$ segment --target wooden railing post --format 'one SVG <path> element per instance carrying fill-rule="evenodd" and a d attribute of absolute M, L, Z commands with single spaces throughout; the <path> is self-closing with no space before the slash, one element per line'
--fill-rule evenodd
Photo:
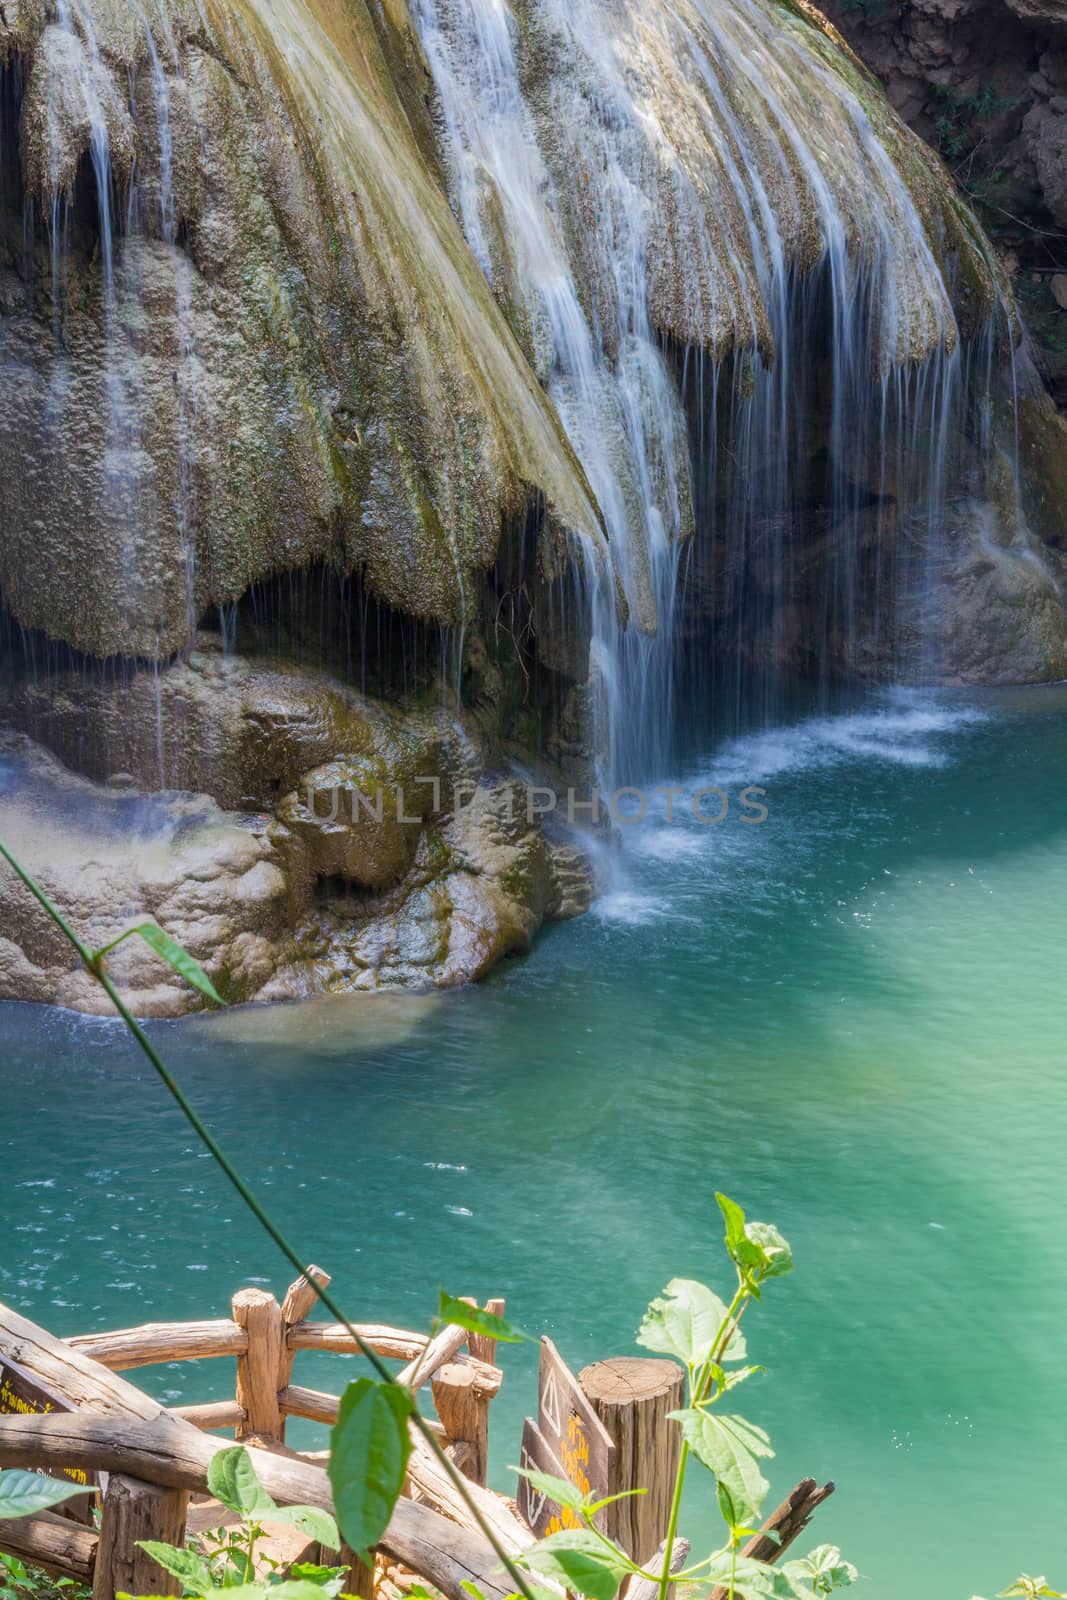
<path fill-rule="evenodd" d="M 472 1356 L 494 1366 L 496 1358 L 497 1341 L 488 1335 L 471 1333 L 468 1346 Z M 506 1303 L 504 1298 L 491 1298 L 486 1303 L 483 1310 L 498 1316 L 504 1316 Z"/>
<path fill-rule="evenodd" d="M 361 1600 L 374 1600 L 375 1588 L 375 1565 L 368 1566 L 346 1543 L 342 1542 L 340 1553 L 336 1555 L 329 1551 L 323 1551 L 322 1556 L 324 1564 L 348 1567 L 341 1592 L 347 1596 L 357 1596 Z"/>
<path fill-rule="evenodd" d="M 469 1479 L 484 1487 L 487 1481 L 488 1453 L 488 1409 L 492 1393 L 487 1393 L 469 1363 L 449 1362 L 440 1367 L 432 1379 L 431 1390 L 434 1404 L 449 1441 L 464 1448 L 455 1453 L 455 1466 Z M 497 1341 L 487 1334 L 470 1333 L 466 1342 L 472 1358 L 491 1366 L 495 1363 Z M 484 1310 L 503 1316 L 506 1301 L 498 1298 L 487 1301 Z M 463 1297 L 467 1304 L 477 1307 L 478 1302 L 470 1297 Z"/>
<path fill-rule="evenodd" d="M 236 1401 L 244 1413 L 244 1419 L 236 1425 L 235 1435 L 238 1440 L 255 1435 L 271 1440 L 279 1440 L 281 1432 L 281 1415 L 278 1398 L 278 1381 L 284 1338 L 282 1309 L 275 1296 L 261 1289 L 250 1287 L 237 1291 L 232 1300 L 232 1319 L 247 1332 L 247 1349 L 237 1359 Z"/>
<path fill-rule="evenodd" d="M 685 1375 L 682 1368 L 668 1359 L 619 1357 L 587 1366 L 578 1376 L 579 1385 L 614 1444 L 607 1494 L 621 1494 L 639 1488 L 648 1492 L 626 1498 L 606 1508 L 602 1531 L 617 1541 L 637 1563 L 647 1562 L 665 1539 L 681 1441 L 679 1426 L 668 1419 L 668 1412 L 684 1407 Z"/>
<path fill-rule="evenodd" d="M 478 1391 L 476 1372 L 471 1366 L 457 1363 L 448 1363 L 440 1368 L 431 1381 L 432 1399 L 449 1441 L 467 1446 L 465 1451 L 457 1452 L 456 1465 L 465 1476 L 482 1486 L 486 1485 L 488 1457 L 488 1412 L 490 1397 Z"/>
<path fill-rule="evenodd" d="M 281 1306 L 282 1328 L 282 1341 L 277 1380 L 278 1393 L 288 1388 L 291 1380 L 295 1351 L 288 1343 L 290 1330 L 301 1323 L 308 1317 L 318 1298 L 320 1289 L 328 1287 L 332 1277 L 320 1267 L 311 1264 L 308 1269 L 308 1274 L 297 1279 L 289 1287 Z M 281 1416 L 279 1436 L 284 1442 L 286 1421 L 284 1412 Z"/>
<path fill-rule="evenodd" d="M 182 1583 L 168 1574 L 140 1547 L 136 1541 L 150 1539 L 181 1546 L 184 1542 L 188 1494 L 187 1490 L 161 1487 L 113 1472 L 107 1484 L 93 1578 L 92 1600 L 114 1600 L 119 1592 L 135 1595 L 181 1595 Z"/>

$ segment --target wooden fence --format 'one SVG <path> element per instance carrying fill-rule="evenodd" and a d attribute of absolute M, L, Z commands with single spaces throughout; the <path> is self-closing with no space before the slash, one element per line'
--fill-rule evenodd
<path fill-rule="evenodd" d="M 334 1507 L 323 1452 L 298 1452 L 285 1443 L 286 1420 L 292 1415 L 331 1425 L 337 1417 L 341 1396 L 293 1383 L 294 1359 L 304 1349 L 354 1355 L 359 1349 L 344 1325 L 308 1319 L 328 1275 L 316 1266 L 289 1288 L 282 1302 L 261 1288 L 243 1288 L 232 1298 L 230 1318 L 145 1326 L 60 1340 L 0 1303 L 0 1413 L 0 1450 L 0 1464 L 62 1472 L 102 1487 L 102 1514 L 96 1527 L 53 1512 L 0 1523 L 0 1549 L 92 1586 L 93 1600 L 115 1600 L 116 1593 L 178 1595 L 181 1587 L 136 1547 L 145 1538 L 175 1543 L 232 1519 L 206 1492 L 209 1464 L 230 1433 L 250 1451 L 259 1480 L 277 1503 Z M 602 1493 L 654 1486 L 628 1521 L 617 1516 L 607 1529 L 640 1561 L 661 1554 L 678 1429 L 665 1416 L 681 1376 L 675 1364 L 644 1359 L 601 1362 L 574 1378 L 548 1340 L 543 1343 L 537 1419 L 527 1419 L 522 1459 Z M 338 1559 L 291 1530 L 269 1529 L 269 1553 L 285 1566 L 299 1560 L 346 1564 L 345 1592 L 376 1600 L 397 1600 L 416 1577 L 452 1600 L 470 1600 L 463 1584 L 473 1582 L 488 1600 L 504 1600 L 511 1588 L 491 1545 L 438 1457 L 414 1429 L 406 1485 L 369 1571 L 346 1546 Z M 516 1554 L 553 1526 L 553 1510 L 524 1493 L 517 1506 L 486 1487 L 489 1405 L 502 1384 L 493 1340 L 449 1325 L 432 1337 L 376 1324 L 356 1324 L 360 1336 L 380 1356 L 403 1363 L 397 1378 L 415 1391 L 428 1384 L 437 1419 L 428 1419 L 484 1520 L 505 1552 Z M 118 1373 L 163 1362 L 235 1357 L 236 1383 L 232 1398 L 167 1409 Z M 771 1516 L 746 1552 L 772 1562 L 798 1534 L 834 1485 L 820 1487 L 805 1479 Z M 626 1600 L 651 1600 L 635 1582 Z"/>
<path fill-rule="evenodd" d="M 359 1353 L 344 1325 L 307 1320 L 328 1274 L 314 1267 L 279 1300 L 261 1288 L 243 1288 L 233 1298 L 230 1318 L 142 1326 L 60 1340 L 0 1304 L 0 1361 L 9 1393 L 24 1396 L 15 1415 L 0 1415 L 0 1466 L 27 1465 L 87 1476 L 107 1474 L 99 1532 L 54 1513 L 0 1524 L 0 1547 L 56 1573 L 92 1583 L 95 1600 L 112 1600 L 116 1592 L 177 1593 L 179 1588 L 135 1547 L 141 1537 L 180 1542 L 184 1535 L 227 1520 L 218 1504 L 189 1504 L 189 1494 L 206 1499 L 208 1464 L 229 1439 L 211 1436 L 225 1430 L 251 1450 L 259 1479 L 279 1504 L 304 1503 L 333 1508 L 324 1455 L 295 1452 L 284 1443 L 289 1415 L 329 1424 L 336 1420 L 341 1396 L 292 1383 L 294 1359 L 301 1350 Z M 377 1324 L 355 1325 L 377 1355 L 404 1363 L 397 1377 L 414 1390 L 428 1383 L 438 1417 L 430 1422 L 504 1549 L 515 1553 L 534 1539 L 505 1500 L 485 1488 L 489 1405 L 502 1383 L 492 1340 L 450 1325 L 433 1337 Z M 347 1591 L 365 1595 L 410 1571 L 455 1600 L 469 1600 L 461 1583 L 474 1580 L 490 1600 L 506 1594 L 497 1558 L 450 1478 L 420 1435 L 414 1434 L 406 1490 L 383 1541 L 379 1572 L 372 1576 L 347 1549 Z M 165 1408 L 116 1373 L 151 1365 L 221 1357 L 237 1358 L 234 1395 L 204 1404 Z M 291 1534 L 280 1538 L 286 1559 L 315 1559 L 317 1551 L 295 1548 Z"/>

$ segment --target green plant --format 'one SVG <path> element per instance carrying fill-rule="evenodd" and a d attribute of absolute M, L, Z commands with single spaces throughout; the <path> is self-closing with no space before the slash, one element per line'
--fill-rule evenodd
<path fill-rule="evenodd" d="M 622 1580 L 632 1576 L 656 1582 L 659 1600 L 666 1600 L 671 1586 L 723 1587 L 731 1600 L 741 1591 L 752 1600 L 811 1600 L 853 1582 L 858 1574 L 834 1546 L 822 1545 L 803 1558 L 775 1567 L 743 1557 L 740 1546 L 754 1533 L 769 1487 L 759 1463 L 773 1454 L 766 1431 L 735 1413 L 722 1411 L 719 1403 L 761 1369 L 744 1363 L 747 1352 L 740 1324 L 751 1302 L 760 1300 L 766 1283 L 793 1270 L 792 1254 L 783 1236 L 770 1224 L 747 1221 L 741 1206 L 720 1193 L 716 1197 L 725 1222 L 725 1242 L 737 1281 L 729 1305 L 705 1284 L 674 1278 L 649 1306 L 637 1338 L 645 1348 L 680 1362 L 687 1373 L 688 1406 L 671 1414 L 681 1428 L 683 1441 L 674 1485 L 662 1568 L 647 1572 L 595 1526 L 596 1514 L 608 1502 L 587 1497 L 566 1480 L 527 1470 L 521 1474 L 571 1514 L 572 1524 L 523 1552 L 518 1559 L 530 1571 L 590 1600 L 613 1600 Z M 688 1470 L 694 1460 L 712 1475 L 727 1542 L 679 1572 L 672 1573 L 671 1564 Z"/>
<path fill-rule="evenodd" d="M 32 1471 L 11 1468 L 0 1472 L 0 1520 L 23 1518 L 48 1510 L 76 1496 L 90 1492 L 88 1487 Z M 56 1600 L 61 1591 L 70 1600 L 83 1600 L 91 1591 L 71 1578 L 53 1578 L 34 1565 L 25 1563 L 16 1556 L 0 1552 L 0 1600 Z"/>
<path fill-rule="evenodd" d="M 90 1600 L 91 1587 L 68 1577 L 53 1577 L 35 1565 L 24 1562 L 16 1556 L 0 1552 L 0 1600 Z"/>
<path fill-rule="evenodd" d="M 1047 1600 L 1067 1600 L 1064 1592 L 1056 1590 L 1049 1586 L 1044 1576 L 1034 1577 L 1023 1574 L 1004 1590 L 998 1593 L 997 1600 L 1014 1600 L 1014 1597 L 1022 1597 L 1022 1600 L 1039 1600 L 1039 1597 L 1047 1597 Z M 980 1597 L 972 1597 L 972 1600 L 980 1600 Z"/>
<path fill-rule="evenodd" d="M 0 1519 L 12 1519 L 30 1516 L 49 1509 L 76 1496 L 90 1492 L 88 1487 L 33 1471 L 12 1468 L 0 1472 Z"/>
<path fill-rule="evenodd" d="M 205 1600 L 224 1591 L 231 1600 L 252 1600 L 316 1600 L 339 1595 L 346 1568 L 306 1564 L 291 1565 L 288 1577 L 281 1577 L 279 1564 L 258 1548 L 265 1535 L 264 1522 L 295 1527 L 326 1548 L 337 1552 L 341 1546 L 336 1522 L 329 1513 L 315 1506 L 278 1506 L 258 1481 L 250 1455 L 240 1445 L 219 1452 L 210 1463 L 207 1486 L 217 1500 L 242 1519 L 238 1528 L 224 1527 L 201 1534 L 193 1547 L 180 1547 L 158 1541 L 139 1541 L 140 1547 L 183 1586 L 183 1594 Z"/>

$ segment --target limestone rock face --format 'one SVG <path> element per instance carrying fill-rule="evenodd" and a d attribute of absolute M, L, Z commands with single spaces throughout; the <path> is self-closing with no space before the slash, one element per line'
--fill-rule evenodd
<path fill-rule="evenodd" d="M 1067 622 L 1062 598 L 1067 590 L 1067 561 L 1058 553 L 1045 548 L 1021 526 L 1008 538 L 991 506 L 966 503 L 957 509 L 930 595 L 923 625 L 939 681 L 963 684 L 1009 684 L 1019 682 L 1052 682 L 1067 677 Z"/>
<path fill-rule="evenodd" d="M 1067 94 L 1033 105 L 1022 122 L 1022 134 L 1035 171 L 1045 205 L 1061 223 L 1067 220 Z"/>
<path fill-rule="evenodd" d="M 333 870 L 343 856 L 343 836 L 350 825 L 353 838 L 365 837 L 365 825 L 340 821 L 295 831 L 289 823 L 273 831 L 274 843 L 288 864 L 291 882 L 326 882 L 326 893 L 306 902 L 295 933 L 299 957 L 262 996 L 269 999 L 315 989 L 338 990 L 420 985 L 428 981 L 437 987 L 450 987 L 484 977 L 505 955 L 525 953 L 544 920 L 573 915 L 588 908 L 594 889 L 590 868 L 572 842 L 551 841 L 528 815 L 525 786 L 491 779 L 465 788 L 461 802 L 445 816 L 433 819 L 414 837 L 410 865 L 401 880 L 383 892 L 365 892 L 357 877 L 344 882 Z"/>
<path fill-rule="evenodd" d="M 1067 404 L 1067 314 L 1056 298 L 1050 281 L 1067 266 L 1062 239 L 1067 226 L 1067 7 L 1062 0 L 903 0 L 903 4 L 827 0 L 825 9 L 860 56 L 879 77 L 894 108 L 908 124 L 941 151 L 1016 273 L 1015 289 L 1030 329 L 1040 370 L 1062 406 Z"/>
<path fill-rule="evenodd" d="M 1005 0 L 1009 7 L 1021 19 L 1042 28 L 1067 31 L 1067 3 L 1063 0 Z"/>
<path fill-rule="evenodd" d="M 238 0 L 208 10 L 177 0 L 141 7 L 90 0 L 47 22 L 43 5 L 8 6 L 0 23 L 0 51 L 16 112 L 5 134 L 5 198 L 0 219 L 0 579 L 16 617 L 91 654 L 164 658 L 187 643 L 205 606 L 240 596 L 257 577 L 325 558 L 410 614 L 452 623 L 496 552 L 502 524 L 540 493 L 557 525 L 597 542 L 601 520 L 552 407 L 529 369 L 451 215 L 426 140 L 425 72 L 397 11 L 301 0 L 279 7 Z M 53 222 L 27 234 L 20 219 L 32 209 Z"/>
<path fill-rule="evenodd" d="M 23 0 L 0 17 L 0 55 L 11 88 L 0 226 L 0 577 L 6 606 L 18 620 L 91 655 L 165 659 L 188 644 L 206 607 L 238 598 L 256 579 L 321 560 L 362 578 L 377 597 L 408 614 L 449 624 L 462 620 L 507 522 L 537 504 L 553 528 L 600 548 L 604 519 L 570 441 L 546 382 L 545 292 L 487 169 L 482 175 L 485 252 L 472 251 L 447 200 L 445 164 L 434 138 L 434 86 L 403 0 L 380 8 L 359 0 L 225 0 L 206 9 L 190 0 L 81 0 L 53 15 L 40 0 Z M 543 135 L 544 180 L 560 190 L 563 243 L 592 321 L 610 331 L 623 275 L 638 273 L 653 329 L 720 357 L 753 338 L 770 358 L 773 261 L 808 267 L 831 235 L 842 237 L 884 277 L 879 362 L 911 362 L 946 344 L 996 299 L 996 272 L 937 162 L 893 116 L 872 82 L 814 7 L 757 0 L 720 9 L 614 5 L 569 23 L 553 5 L 523 3 L 509 11 L 531 118 Z M 682 464 L 651 461 L 677 501 L 656 511 L 679 537 L 691 524 Z M 640 626 L 653 630 L 648 575 L 636 572 L 633 605 Z M 627 69 L 598 50 L 592 28 L 624 40 Z M 631 404 L 662 411 L 670 397 L 636 394 Z M 643 495 L 638 473 L 606 494 Z M 570 417 L 565 373 L 553 398 Z"/>
<path fill-rule="evenodd" d="M 168 802 L 102 789 L 69 773 L 30 741 L 8 736 L 0 752 L 0 768 L 13 783 L 0 800 L 3 837 L 91 946 L 100 947 L 139 921 L 153 920 L 182 942 L 234 1001 L 251 999 L 273 977 L 287 938 L 287 885 L 264 826 L 226 814 L 205 797 L 180 797 Z M 110 1013 L 112 1006 L 69 945 L 11 873 L 0 874 L 0 998 L 38 1000 L 86 1011 Z M 129 939 L 107 959 L 111 974 L 137 1015 L 172 1016 L 197 1007 L 199 1000 L 139 939 Z"/>
<path fill-rule="evenodd" d="M 127 774 L 141 790 L 174 789 L 206 793 L 224 808 L 269 811 L 310 770 L 336 758 L 368 761 L 384 777 L 402 779 L 414 764 L 441 765 L 443 744 L 451 737 L 447 718 L 422 717 L 361 696 L 321 671 L 281 661 L 275 665 L 228 657 L 204 638 L 201 649 L 163 671 L 132 667 L 123 675 L 56 674 L 20 685 L 8 707 L 8 719 L 44 744 L 75 770 L 103 784 L 116 774 Z"/>
<path fill-rule="evenodd" d="M 1021 402 L 1019 410 L 1019 451 L 1021 460 L 1024 509 L 1037 536 L 1046 544 L 1067 553 L 1067 419 L 1057 413 L 1053 406 L 1044 395 L 1028 397 Z"/>
<path fill-rule="evenodd" d="M 590 867 L 574 838 L 547 836 L 521 782 L 486 773 L 477 723 L 440 711 L 398 713 L 316 673 L 279 663 L 267 668 L 202 651 L 160 679 L 150 670 L 94 686 L 62 673 L 19 690 L 12 714 L 72 760 L 87 752 L 96 782 L 75 776 L 25 735 L 7 735 L 0 747 L 0 831 L 87 941 L 97 948 L 139 920 L 154 920 L 192 951 L 226 1000 L 277 999 L 352 988 L 451 986 L 481 978 L 506 954 L 525 951 L 544 921 L 586 910 L 593 890 Z M 106 999 L 16 879 L 0 876 L 0 997 L 44 1000 L 85 1010 L 107 1010 Z M 130 940 L 110 960 L 112 976 L 140 1015 L 177 1016 L 202 1002 L 139 941 Z M 156 703 L 160 745 L 146 738 L 145 695 Z"/>

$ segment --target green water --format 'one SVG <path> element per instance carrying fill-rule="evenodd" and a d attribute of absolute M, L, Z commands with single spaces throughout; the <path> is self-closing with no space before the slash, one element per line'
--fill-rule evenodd
<path fill-rule="evenodd" d="M 759 827 L 651 821 L 629 830 L 619 881 L 593 915 L 549 930 L 533 954 L 477 989 L 442 996 L 321 1002 L 153 1027 L 195 1101 L 309 1255 L 329 1268 L 352 1316 L 424 1326 L 442 1281 L 455 1293 L 506 1294 L 512 1316 L 531 1332 L 550 1331 L 572 1365 L 628 1349 L 644 1303 L 671 1274 L 724 1278 L 712 1192 L 721 1187 L 789 1235 L 798 1272 L 772 1288 L 749 1328 L 750 1351 L 768 1370 L 743 1393 L 743 1411 L 775 1436 L 774 1490 L 808 1473 L 840 1485 L 813 1532 L 840 1542 L 865 1573 L 868 1600 L 960 1600 L 1001 1587 L 1024 1565 L 1067 1582 L 1062 1526 L 1067 1484 L 1067 1302 L 1063 925 L 1067 898 L 1067 692 L 1060 688 L 967 699 L 900 696 L 747 738 L 691 759 L 678 782 L 763 783 L 770 817 Z M 283 1287 L 288 1276 L 111 1024 L 29 1006 L 0 1007 L 5 1217 L 0 1294 L 61 1333 L 177 1316 L 220 1315 L 243 1280 Z M 510 1348 L 492 1419 L 495 1480 L 504 1484 L 534 1392 L 532 1354 Z M 231 1365 L 218 1361 L 142 1374 L 168 1400 L 231 1393 Z M 355 1365 L 320 1356 L 301 1369 L 304 1381 L 337 1389 Z"/>

